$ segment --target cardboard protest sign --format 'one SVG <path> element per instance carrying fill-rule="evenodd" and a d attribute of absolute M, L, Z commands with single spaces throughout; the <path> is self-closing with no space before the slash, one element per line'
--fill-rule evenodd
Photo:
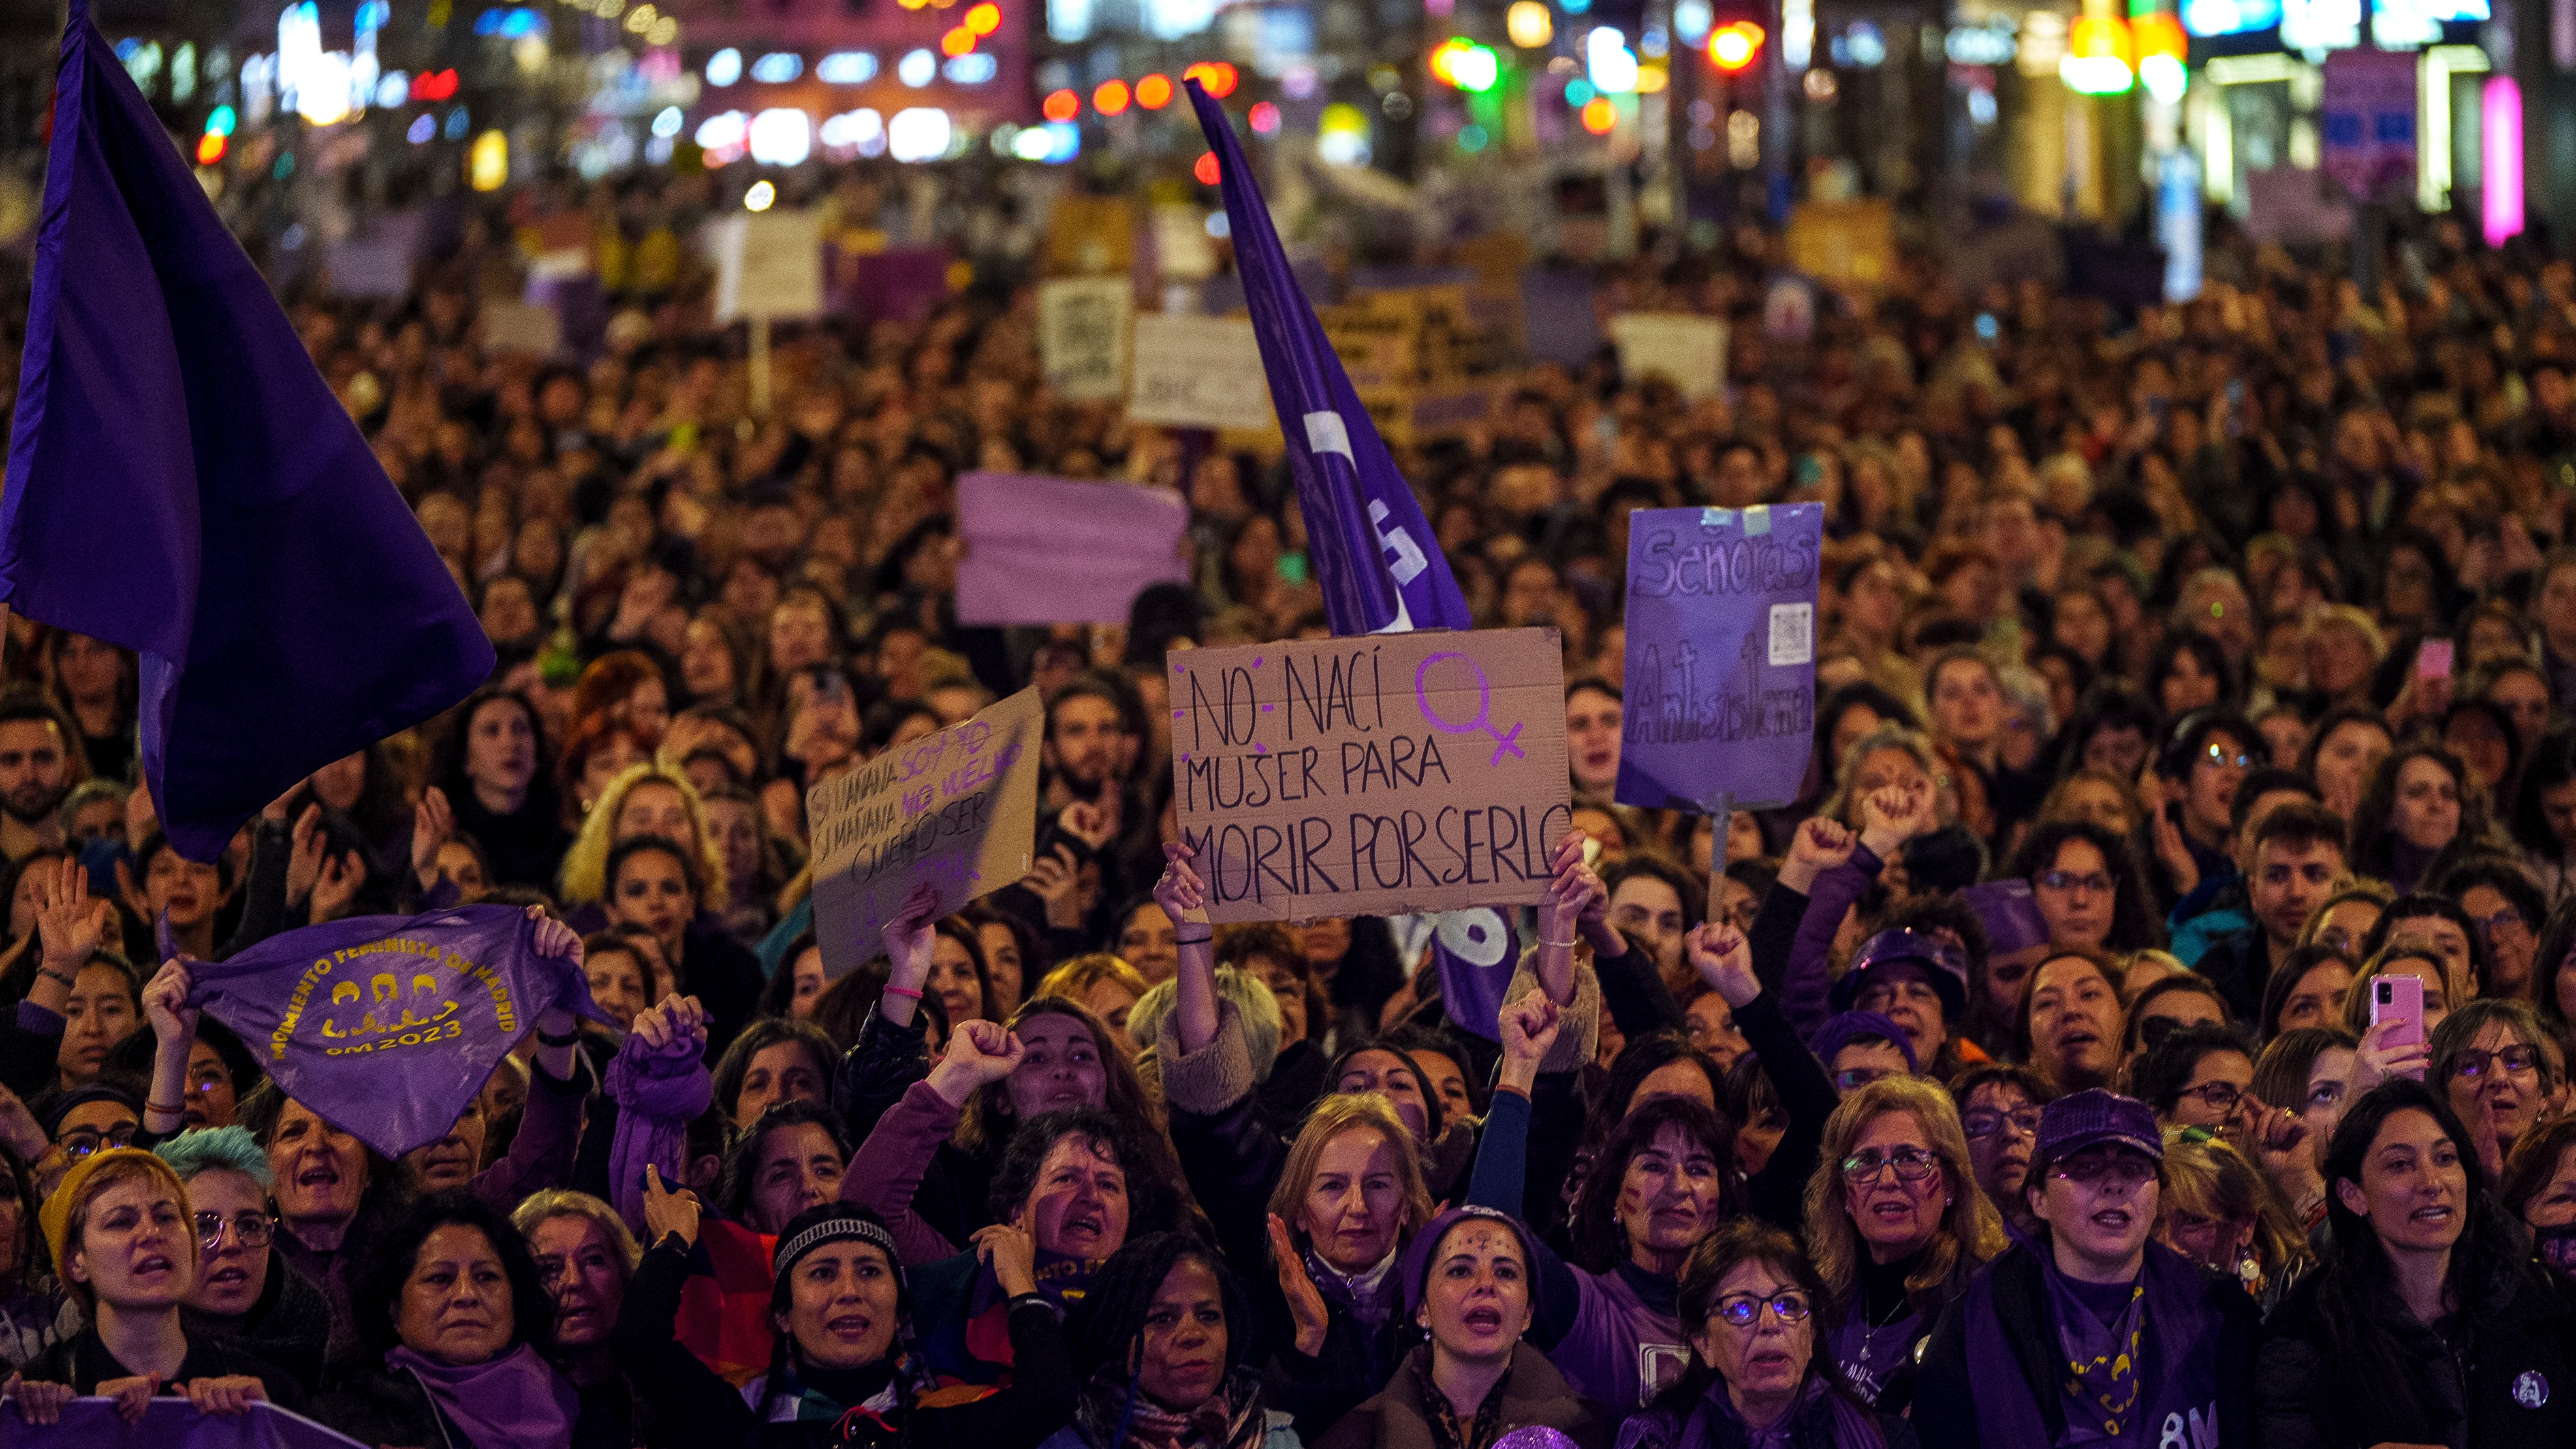
<path fill-rule="evenodd" d="M 1709 813 L 1786 805 L 1800 789 L 1813 738 L 1815 625 L 1823 510 L 1818 503 L 1736 509 L 1641 509 L 1631 517 L 1626 616 L 1626 691 L 1616 799 L 1623 804 Z"/>
<path fill-rule="evenodd" d="M 718 271 L 714 318 L 720 325 L 742 318 L 809 318 L 821 314 L 824 304 L 820 215 L 811 211 L 776 211 L 737 215 L 712 224 L 710 240 Z"/>
<path fill-rule="evenodd" d="M 1154 582 L 1188 583 L 1191 565 L 1180 546 L 1188 525 L 1188 506 L 1176 492 L 1120 482 L 1094 482 L 1021 474 L 974 472 L 959 477 L 959 518 L 963 541 L 957 580 L 958 622 L 970 626 L 1069 623 L 1127 623 L 1136 594 Z"/>
<path fill-rule="evenodd" d="M 1041 283 L 1039 295 L 1039 333 L 1042 368 L 1048 385 L 1062 398 L 1079 401 L 1111 400 L 1125 395 L 1131 285 L 1125 277 L 1055 279 Z"/>
<path fill-rule="evenodd" d="M 1127 412 L 1131 421 L 1181 427 L 1262 429 L 1275 421 L 1266 376 L 1250 320 L 1147 313 L 1135 317 L 1132 373 Z"/>
<path fill-rule="evenodd" d="M 1688 314 L 1630 313 L 1614 317 L 1609 325 L 1623 374 L 1633 379 L 1662 374 L 1693 402 L 1719 395 L 1724 383 L 1726 355 L 1726 325 L 1719 319 Z"/>
<path fill-rule="evenodd" d="M 1208 886 L 1211 921 L 1293 920 L 1534 903 L 1546 895 L 1549 852 L 1570 824 L 1561 652 L 1556 630 L 1534 629 L 1407 633 L 1176 652 L 1170 656 L 1175 789 L 1180 829 Z"/>
<path fill-rule="evenodd" d="M 1808 201 L 1793 210 L 1784 243 L 1791 268 L 1835 287 L 1873 290 L 1894 280 L 1896 250 L 1892 206 L 1882 198 L 1842 201 Z"/>
<path fill-rule="evenodd" d="M 560 319 L 551 307 L 506 298 L 485 300 L 477 310 L 485 353 L 521 352 L 549 358 L 564 346 Z"/>
<path fill-rule="evenodd" d="M 1020 879 L 1031 867 L 1044 710 L 1036 689 L 1029 687 L 958 724 L 813 787 L 806 801 L 812 825 L 816 927 L 827 977 L 837 978 L 880 952 L 880 934 L 914 884 L 926 881 L 938 890 L 938 914 L 952 913 L 976 897 Z"/>

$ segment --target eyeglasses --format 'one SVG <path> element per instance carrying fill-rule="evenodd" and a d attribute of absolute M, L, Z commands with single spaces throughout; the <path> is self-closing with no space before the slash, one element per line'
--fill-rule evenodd
<path fill-rule="evenodd" d="M 230 1225 L 242 1247 L 255 1249 L 265 1246 L 272 1240 L 273 1220 L 265 1213 L 247 1212 L 229 1220 L 215 1212 L 201 1212 L 194 1215 L 194 1225 L 199 1241 L 205 1252 L 212 1254 L 220 1249 L 225 1227 Z"/>
<path fill-rule="evenodd" d="M 1765 1306 L 1783 1323 L 1800 1323 L 1809 1317 L 1811 1307 L 1807 1295 L 1801 1290 L 1784 1290 L 1767 1298 L 1751 1293 L 1733 1294 L 1712 1305 L 1711 1314 L 1728 1324 L 1738 1328 L 1750 1327 L 1755 1323 Z"/>
<path fill-rule="evenodd" d="M 1857 1185 L 1877 1181 L 1883 1168 L 1893 1167 L 1899 1181 L 1914 1182 L 1926 1179 L 1939 1168 L 1939 1159 L 1933 1152 L 1920 1147 L 1902 1146 L 1883 1153 L 1877 1149 L 1864 1149 L 1841 1159 L 1840 1169 L 1845 1179 Z"/>
<path fill-rule="evenodd" d="M 2198 1097 L 2210 1110 L 2225 1113 L 2233 1111 L 2244 1094 L 2244 1089 L 2226 1081 L 2213 1081 L 2181 1089 L 2177 1098 Z"/>
<path fill-rule="evenodd" d="M 1895 1071 L 1886 1068 L 1864 1067 L 1842 1069 L 1834 1074 L 1835 1085 L 1840 1092 L 1849 1093 L 1874 1082 L 1898 1075 Z"/>
<path fill-rule="evenodd" d="M 2141 1155 L 2123 1153 L 2080 1156 L 2056 1166 L 2049 1175 L 2088 1188 L 2105 1185 L 2121 1193 L 2133 1192 L 2157 1175 L 2157 1164 Z"/>
<path fill-rule="evenodd" d="M 76 1159 L 85 1157 L 100 1151 L 130 1146 L 139 1124 L 126 1121 L 102 1132 L 89 1128 L 73 1129 L 58 1140 L 65 1155 Z"/>
<path fill-rule="evenodd" d="M 2036 1139 L 2041 1114 L 2036 1110 L 2006 1112 L 1990 1110 L 1969 1112 L 1962 1118 L 1965 1131 L 1969 1139 L 1982 1140 L 2007 1133 Z"/>
<path fill-rule="evenodd" d="M 2472 918 L 2472 923 L 2482 936 L 2491 940 L 2498 932 L 2509 929 L 2528 932 L 2530 922 L 2518 909 L 2508 906 L 2491 915 L 2480 918 Z"/>
<path fill-rule="evenodd" d="M 2048 870 L 2038 877 L 2038 884 L 2045 888 L 2057 891 L 2071 891 L 2080 889 L 2096 894 L 2108 894 L 2116 888 L 2117 877 L 2103 871 L 2081 874 L 2063 870 Z"/>
<path fill-rule="evenodd" d="M 2230 753 L 2221 745 L 2212 742 L 2205 748 L 2205 756 L 2213 766 L 2243 770 L 2251 769 L 2256 762 L 2249 753 Z"/>
<path fill-rule="evenodd" d="M 2539 1062 L 2537 1049 L 2529 1045 L 2514 1045 L 2493 1052 L 2466 1047 L 2453 1055 L 2450 1070 L 2452 1076 L 2474 1082 L 2484 1080 L 2493 1066 L 2509 1077 L 2525 1077 L 2534 1073 Z"/>

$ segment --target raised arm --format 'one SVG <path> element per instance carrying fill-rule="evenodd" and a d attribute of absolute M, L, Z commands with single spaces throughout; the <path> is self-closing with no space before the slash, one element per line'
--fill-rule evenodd
<path fill-rule="evenodd" d="M 1185 843 L 1165 843 L 1163 849 L 1167 865 L 1154 890 L 1155 899 L 1174 924 L 1178 958 L 1175 1011 L 1181 1045 L 1186 1052 L 1204 1050 L 1217 1034 L 1219 1023 L 1212 942 L 1213 928 L 1206 915 L 1204 883 L 1193 867 L 1194 851 Z"/>
<path fill-rule="evenodd" d="M 938 1066 L 881 1117 L 852 1159 L 840 1187 L 841 1198 L 877 1213 L 893 1231 L 908 1267 L 950 1256 L 957 1248 L 916 1212 L 914 1202 L 923 1176 L 938 1147 L 950 1135 L 970 1096 L 985 1085 L 1007 1079 L 1026 1053 L 1018 1038 L 998 1023 L 975 1021 L 960 1024 Z"/>
<path fill-rule="evenodd" d="M 938 901 L 937 888 L 922 882 L 906 894 L 896 916 L 883 927 L 882 938 L 889 960 L 889 978 L 876 1009 L 893 1025 L 910 1026 L 932 967 Z"/>
<path fill-rule="evenodd" d="M 1079 1387 L 1056 1308 L 1035 1291 L 1033 1241 L 1027 1232 L 996 1224 L 975 1233 L 974 1245 L 1008 1299 L 1007 1329 L 1012 1349 L 1011 1382 L 997 1391 L 958 1405 L 916 1407 L 904 1426 L 904 1443 L 914 1449 L 1033 1449 L 1071 1420 Z"/>
<path fill-rule="evenodd" d="M 69 1000 L 80 970 L 115 921 L 113 902 L 89 896 L 87 873 L 73 858 L 35 865 L 38 923 L 43 949 L 31 987 L 6 1031 L 0 1031 L 0 1082 L 23 1098 L 34 1098 L 55 1084 L 57 1052 L 66 1029 Z"/>
<path fill-rule="evenodd" d="M 1498 1021 L 1504 1053 L 1468 1187 L 1466 1202 L 1523 1217 L 1531 1104 L 1528 1092 L 1563 1026 L 1557 1006 L 1537 992 L 1502 1007 Z M 1527 1337 L 1543 1351 L 1555 1348 L 1572 1328 L 1585 1293 L 1575 1275 L 1546 1243 L 1531 1235 L 1539 1259 L 1533 1266 L 1541 1309 Z"/>
<path fill-rule="evenodd" d="M 145 989 L 140 1002 L 157 1042 L 141 1133 L 150 1140 L 136 1144 L 148 1147 L 179 1133 L 185 1126 L 184 1112 L 187 1098 L 187 1067 L 195 1042 L 199 1011 L 186 1005 L 193 981 L 185 961 L 175 958 L 166 962 Z"/>
<path fill-rule="evenodd" d="M 1731 926 L 1701 925 L 1686 940 L 1686 951 L 1695 971 L 1727 1002 L 1741 1031 L 1769 1077 L 1790 1124 L 1766 1167 L 1748 1185 L 1754 1208 L 1763 1216 L 1796 1232 L 1804 1186 L 1836 1098 L 1831 1083 L 1755 974 L 1744 935 Z"/>
<path fill-rule="evenodd" d="M 1599 879 L 1583 861 L 1584 834 L 1570 829 L 1549 858 L 1552 875 L 1546 898 L 1537 909 L 1539 937 L 1532 965 L 1548 998 L 1559 1006 L 1570 1005 L 1575 995 L 1575 952 L 1582 915 L 1595 899 L 1606 895 Z"/>
<path fill-rule="evenodd" d="M 657 1172 L 650 1173 L 644 1186 L 646 1230 L 652 1242 L 629 1282 L 610 1341 L 616 1364 L 674 1443 L 746 1443 L 759 1425 L 756 1414 L 737 1391 L 678 1339 L 678 1317 L 699 1226 L 699 1206 L 693 1193 L 668 1191 Z"/>
<path fill-rule="evenodd" d="M 688 1126 L 712 1105 L 712 1081 L 703 1057 L 708 1015 L 695 997 L 673 996 L 639 1014 L 608 1071 L 607 1089 L 618 1110 L 610 1154 L 610 1200 L 630 1227 L 645 1228 L 648 1170 L 667 1180 L 682 1180 Z"/>

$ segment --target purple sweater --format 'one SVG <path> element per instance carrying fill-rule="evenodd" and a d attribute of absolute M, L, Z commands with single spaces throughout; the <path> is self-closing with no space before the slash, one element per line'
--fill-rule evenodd
<path fill-rule="evenodd" d="M 905 1266 L 918 1267 L 957 1255 L 959 1250 L 914 1209 L 914 1200 L 924 1174 L 938 1148 L 954 1132 L 962 1111 L 951 1105 L 925 1079 L 911 1084 L 897 1104 L 886 1112 L 853 1157 L 841 1183 L 840 1198 L 870 1210 L 885 1221 L 894 1234 Z"/>

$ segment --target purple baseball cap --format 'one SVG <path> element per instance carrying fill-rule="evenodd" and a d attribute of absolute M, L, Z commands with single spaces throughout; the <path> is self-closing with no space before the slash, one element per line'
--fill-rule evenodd
<path fill-rule="evenodd" d="M 2153 1109 L 2142 1101 L 2095 1087 L 2050 1102 L 2043 1108 L 2034 1154 L 2053 1163 L 2095 1144 L 2110 1143 L 2131 1148 L 2161 1163 L 2164 1153 L 2162 1134 Z"/>
<path fill-rule="evenodd" d="M 1848 967 L 1830 988 L 1830 1003 L 1839 1011 L 1850 1010 L 1871 969 L 1900 962 L 1914 964 L 1924 971 L 1942 1000 L 1946 1020 L 1955 1023 L 1964 1016 L 1967 1006 L 1967 963 L 1964 951 L 1951 942 L 1931 933 L 1889 928 L 1870 936 L 1854 953 Z"/>
<path fill-rule="evenodd" d="M 1990 956 L 2003 956 L 2049 942 L 2049 927 L 2037 904 L 2028 880 L 2009 878 L 1974 886 L 1959 892 L 1960 897 L 1976 912 L 1988 936 Z"/>

